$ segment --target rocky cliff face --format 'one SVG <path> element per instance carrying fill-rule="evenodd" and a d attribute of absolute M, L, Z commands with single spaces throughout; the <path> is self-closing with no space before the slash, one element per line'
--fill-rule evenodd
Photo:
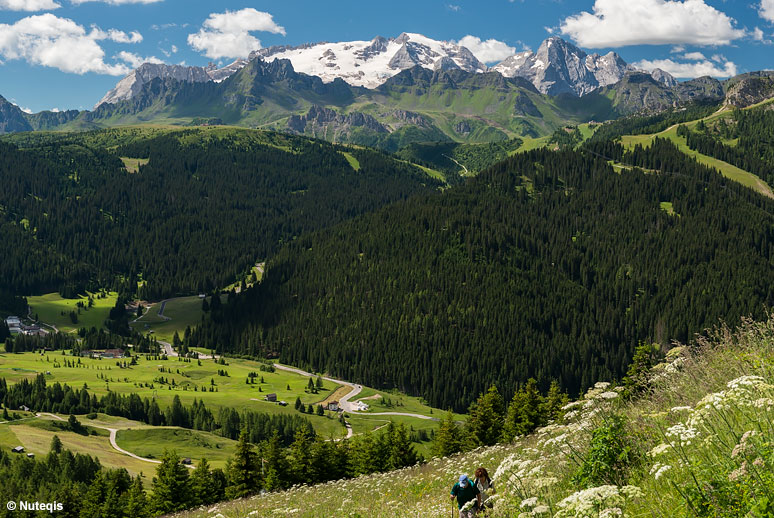
<path fill-rule="evenodd" d="M 726 105 L 738 108 L 745 108 L 774 97 L 774 72 L 757 72 L 750 74 L 745 74 L 732 79 L 727 84 L 727 89 L 725 103 Z"/>
<path fill-rule="evenodd" d="M 142 90 L 143 86 L 149 83 L 154 79 L 159 79 L 163 80 L 170 79 L 183 82 L 196 83 L 213 81 L 219 82 L 236 73 L 248 63 L 244 60 L 237 60 L 229 65 L 219 69 L 213 65 L 206 67 L 195 67 L 149 63 L 145 63 L 125 77 L 96 104 L 95 108 L 105 103 L 113 104 L 130 99 L 139 94 Z"/>
<path fill-rule="evenodd" d="M 621 80 L 626 72 L 633 69 L 614 52 L 601 56 L 595 54 L 589 55 L 580 49 L 558 37 L 553 37 L 544 41 L 536 53 L 526 52 L 515 55 L 494 66 L 493 69 L 508 77 L 522 77 L 527 79 L 542 93 L 550 95 L 569 94 L 582 96 L 602 86 L 613 84 Z"/>
<path fill-rule="evenodd" d="M 388 129 L 371 116 L 356 112 L 344 115 L 330 109 L 313 105 L 305 116 L 294 115 L 289 118 L 287 125 L 290 130 L 296 133 L 317 135 L 327 133 L 327 129 L 340 133 L 349 131 L 354 128 L 363 128 L 378 133 L 389 133 Z"/>
<path fill-rule="evenodd" d="M 0 134 L 25 131 L 30 131 L 33 129 L 26 119 L 21 109 L 17 106 L 9 102 L 0 95 Z"/>

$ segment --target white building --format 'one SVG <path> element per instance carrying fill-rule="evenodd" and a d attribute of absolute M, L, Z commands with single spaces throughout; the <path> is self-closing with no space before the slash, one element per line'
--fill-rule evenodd
<path fill-rule="evenodd" d="M 16 334 L 21 333 L 22 329 L 21 328 L 21 321 L 19 317 L 15 316 L 10 316 L 5 319 L 6 326 L 7 325 L 11 333 Z"/>

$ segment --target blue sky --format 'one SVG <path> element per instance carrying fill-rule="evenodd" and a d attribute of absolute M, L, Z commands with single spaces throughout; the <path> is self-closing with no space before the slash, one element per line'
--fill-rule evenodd
<path fill-rule="evenodd" d="M 202 66 L 211 61 L 226 64 L 255 46 L 290 45 L 322 41 L 369 40 L 378 35 L 395 37 L 402 32 L 417 32 L 438 40 L 471 41 L 472 52 L 491 59 L 528 48 L 534 50 L 552 33 L 573 42 L 590 53 L 616 51 L 627 61 L 643 68 L 660 67 L 684 78 L 708 74 L 721 77 L 749 71 L 774 68 L 774 0 L 396 0 L 378 2 L 365 0 L 251 0 L 223 0 L 216 2 L 200 0 L 0 0 L 0 95 L 31 111 L 56 108 L 88 109 L 129 70 L 145 59 Z"/>

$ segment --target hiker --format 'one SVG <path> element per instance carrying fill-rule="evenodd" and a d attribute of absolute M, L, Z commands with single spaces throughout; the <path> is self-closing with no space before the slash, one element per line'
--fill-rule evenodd
<path fill-rule="evenodd" d="M 481 505 L 481 495 L 477 486 L 471 482 L 466 474 L 459 476 L 459 482 L 454 485 L 451 491 L 451 499 L 456 498 L 459 510 L 459 518 L 474 518 L 477 510 Z M 476 500 L 476 503 L 468 509 L 463 510 L 463 507 L 472 500 Z"/>
<path fill-rule="evenodd" d="M 479 509 L 484 510 L 493 508 L 493 503 L 488 501 L 489 497 L 497 492 L 496 491 L 494 485 L 485 468 L 479 467 L 475 472 L 474 484 L 478 489 L 480 493 L 480 498 L 483 505 L 479 505 Z"/>

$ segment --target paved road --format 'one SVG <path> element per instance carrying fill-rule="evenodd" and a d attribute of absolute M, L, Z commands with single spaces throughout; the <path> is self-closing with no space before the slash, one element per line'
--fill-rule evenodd
<path fill-rule="evenodd" d="M 361 385 L 348 382 L 327 377 L 323 377 L 322 379 L 338 384 L 350 387 L 352 390 L 346 395 L 340 398 L 339 405 L 343 411 L 352 414 L 374 416 L 403 416 L 416 418 L 425 420 L 440 421 L 440 419 L 419 414 L 398 412 L 361 412 L 356 409 L 356 403 L 349 401 L 361 392 L 363 387 Z M 314 376 L 314 375 L 300 369 L 275 363 L 275 367 L 281 370 L 291 372 L 305 376 Z"/>
<path fill-rule="evenodd" d="M 405 416 L 412 417 L 425 420 L 440 421 L 440 419 L 432 417 L 419 414 L 406 413 L 396 412 L 370 412 L 366 413 L 360 413 L 364 415 L 375 416 Z"/>
<path fill-rule="evenodd" d="M 170 299 L 166 299 L 161 302 L 161 304 L 158 313 L 157 312 L 158 317 L 159 317 L 165 320 L 171 320 L 171 318 L 164 315 L 164 312 L 166 304 Z"/>
<path fill-rule="evenodd" d="M 351 403 L 350 400 L 362 391 L 362 386 L 360 385 L 328 377 L 322 377 L 323 380 L 349 387 L 351 389 L 348 394 L 340 398 L 339 403 L 340 408 L 345 412 L 356 412 L 354 403 Z M 275 363 L 274 365 L 277 369 L 309 377 L 315 377 L 315 375 L 297 368 Z"/>

